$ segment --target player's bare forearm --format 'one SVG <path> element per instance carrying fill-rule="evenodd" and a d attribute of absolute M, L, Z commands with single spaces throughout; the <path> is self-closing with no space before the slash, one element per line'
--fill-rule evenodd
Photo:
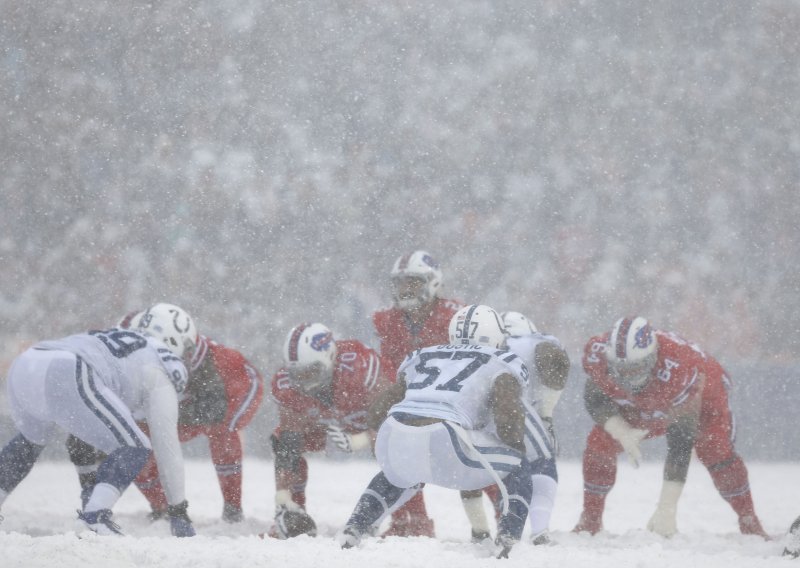
<path fill-rule="evenodd" d="M 536 346 L 535 362 L 539 376 L 544 386 L 556 390 L 562 390 L 566 383 L 570 367 L 570 362 L 566 351 L 554 344 L 549 342 L 543 342 Z"/>
<path fill-rule="evenodd" d="M 587 411 L 596 424 L 603 425 L 613 416 L 619 414 L 619 409 L 612 399 L 602 392 L 593 381 L 589 378 L 586 382 L 584 394 L 584 401 Z"/>
<path fill-rule="evenodd" d="M 697 431 L 697 422 L 688 416 L 669 425 L 666 436 L 668 449 L 664 469 L 664 480 L 685 482 Z"/>
<path fill-rule="evenodd" d="M 521 386 L 511 375 L 503 374 L 495 382 L 491 397 L 491 404 L 498 435 L 502 441 L 511 447 L 524 453 L 525 449 L 524 442 L 524 411 L 520 398 Z"/>
<path fill-rule="evenodd" d="M 386 387 L 376 398 L 372 405 L 368 408 L 367 417 L 367 426 L 369 430 L 377 431 L 381 424 L 385 419 L 390 408 L 402 400 L 405 394 L 406 385 L 402 376 L 399 381 Z"/>
<path fill-rule="evenodd" d="M 667 428 L 666 436 L 667 446 L 667 456 L 664 468 L 664 480 L 673 481 L 685 482 L 691 457 L 691 453 L 694 446 L 699 424 L 702 398 L 698 392 L 686 402 L 671 413 L 671 421 Z"/>

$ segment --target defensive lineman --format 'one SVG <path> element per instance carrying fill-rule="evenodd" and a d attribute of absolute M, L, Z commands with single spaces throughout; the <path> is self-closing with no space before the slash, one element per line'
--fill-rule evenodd
<path fill-rule="evenodd" d="M 139 329 L 135 331 L 116 328 L 79 334 L 38 343 L 16 358 L 9 372 L 7 386 L 12 415 L 18 432 L 0 453 L 0 505 L 30 471 L 45 445 L 59 427 L 108 455 L 97 471 L 97 482 L 78 517 L 92 530 L 102 535 L 121 534 L 119 528 L 111 519 L 111 509 L 150 456 L 151 442 L 137 425 L 134 416 L 146 419 L 152 432 L 152 445 L 161 470 L 168 501 L 172 533 L 176 536 L 194 536 L 194 530 L 186 511 L 183 460 L 176 430 L 178 393 L 182 392 L 187 382 L 187 372 L 181 357 L 196 345 L 197 333 L 193 319 L 178 306 L 158 304 L 145 312 Z"/>
<path fill-rule="evenodd" d="M 376 457 L 382 470 L 371 482 L 359 500 L 339 539 L 344 549 L 356 546 L 364 535 L 372 534 L 385 515 L 399 507 L 426 483 L 462 490 L 475 490 L 497 482 L 503 494 L 503 512 L 500 518 L 497 539 L 497 557 L 506 557 L 523 532 L 531 497 L 531 474 L 524 441 L 525 415 L 522 400 L 528 372 L 518 356 L 503 349 L 506 337 L 500 316 L 488 306 L 472 305 L 459 310 L 452 318 L 449 329 L 450 344 L 420 349 L 409 355 L 399 369 L 398 382 L 387 390 L 383 404 L 372 406 L 376 416 L 390 406 L 389 415 L 379 429 L 376 444 Z"/>

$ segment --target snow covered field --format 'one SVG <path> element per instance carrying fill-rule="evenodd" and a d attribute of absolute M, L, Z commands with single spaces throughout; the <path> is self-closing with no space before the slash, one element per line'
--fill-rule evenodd
<path fill-rule="evenodd" d="M 123 538 L 101 538 L 85 533 L 75 516 L 79 496 L 76 475 L 69 464 L 59 461 L 41 462 L 4 504 L 0 529 L 0 566 L 7 568 L 104 566 L 111 568 L 155 566 L 162 568 L 240 568 L 246 566 L 285 566 L 295 568 L 411 567 L 466 568 L 498 564 L 509 567 L 674 568 L 747 568 L 800 565 L 800 561 L 780 557 L 785 529 L 800 512 L 800 498 L 795 483 L 800 477 L 800 463 L 748 463 L 756 506 L 766 530 L 776 538 L 771 542 L 739 535 L 734 514 L 716 493 L 705 470 L 694 460 L 678 514 L 679 536 L 666 540 L 644 530 L 660 489 L 661 465 L 652 461 L 636 471 L 621 459 L 617 488 L 610 495 L 605 520 L 606 532 L 594 538 L 570 533 L 580 511 L 582 484 L 579 462 L 562 462 L 559 466 L 561 481 L 551 529 L 557 545 L 536 548 L 524 541 L 513 550 L 509 560 L 493 560 L 481 547 L 469 543 L 467 523 L 456 492 L 433 487 L 426 488 L 426 499 L 437 530 L 438 539 L 369 539 L 357 550 L 340 550 L 333 537 L 345 522 L 362 489 L 377 470 L 374 463 L 366 460 L 340 461 L 310 459 L 309 512 L 316 519 L 320 533 L 318 538 L 303 537 L 285 542 L 257 537 L 269 527 L 273 509 L 273 483 L 272 462 L 252 458 L 245 463 L 245 523 L 230 526 L 219 520 L 222 502 L 210 460 L 190 460 L 187 465 L 187 492 L 198 538 L 172 539 L 166 522 L 150 524 L 146 521 L 147 503 L 134 487 L 127 491 L 115 509 L 115 518 L 127 536 Z"/>

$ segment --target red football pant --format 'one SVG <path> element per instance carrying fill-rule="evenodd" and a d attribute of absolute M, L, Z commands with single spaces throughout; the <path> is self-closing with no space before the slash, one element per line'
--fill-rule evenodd
<path fill-rule="evenodd" d="M 241 510 L 242 492 L 242 465 L 243 453 L 241 440 L 238 432 L 230 432 L 224 425 L 209 426 L 198 426 L 194 427 L 180 426 L 178 430 L 179 438 L 182 443 L 190 440 L 202 434 L 207 436 L 212 460 L 215 467 L 224 502 Z M 167 501 L 159 477 L 157 465 L 154 456 L 153 454 L 135 479 L 135 483 L 150 504 L 153 510 L 164 510 L 167 506 Z"/>

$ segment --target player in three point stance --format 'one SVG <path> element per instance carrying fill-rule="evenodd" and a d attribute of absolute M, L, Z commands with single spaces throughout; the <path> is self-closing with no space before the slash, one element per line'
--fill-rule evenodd
<path fill-rule="evenodd" d="M 38 343 L 15 359 L 8 376 L 8 397 L 18 434 L 0 451 L 0 505 L 31 470 L 43 448 L 59 427 L 105 453 L 107 457 L 97 470 L 96 482 L 78 516 L 92 530 L 102 535 L 121 534 L 113 520 L 111 509 L 150 456 L 151 444 L 161 468 L 168 500 L 172 534 L 180 537 L 195 536 L 188 514 L 184 491 L 184 465 L 176 430 L 178 395 L 186 387 L 187 373 L 182 358 L 193 350 L 197 342 L 197 331 L 192 318 L 179 307 L 168 304 L 157 304 L 144 313 L 139 327 L 135 330 L 114 329 L 84 333 Z M 144 415 L 153 436 L 149 439 L 137 425 L 133 415 Z"/>
<path fill-rule="evenodd" d="M 602 530 L 602 517 L 606 497 L 615 484 L 617 455 L 624 451 L 636 466 L 641 457 L 639 445 L 643 439 L 666 435 L 667 451 L 661 495 L 656 510 L 648 523 L 648 529 L 663 536 L 671 536 L 677 532 L 676 518 L 677 504 L 686 480 L 692 449 L 709 472 L 716 488 L 737 514 L 741 533 L 767 537 L 755 512 L 745 464 L 733 448 L 734 424 L 728 401 L 729 378 L 719 363 L 695 345 L 686 341 L 675 334 L 653 329 L 644 317 L 626 317 L 618 320 L 610 332 L 591 338 L 585 348 L 583 365 L 588 377 L 585 388 L 586 408 L 596 424 L 589 434 L 583 459 L 584 505 L 580 519 L 574 531 L 594 534 Z"/>
<path fill-rule="evenodd" d="M 251 421 L 263 400 L 263 380 L 259 372 L 239 351 L 221 344 L 199 333 L 198 343 L 187 363 L 190 378 L 179 402 L 178 434 L 181 442 L 186 442 L 202 435 L 207 437 L 211 459 L 216 471 L 223 499 L 222 519 L 233 524 L 244 519 L 242 508 L 243 446 L 240 433 Z M 148 516 L 152 520 L 168 518 L 168 505 L 159 476 L 158 466 L 152 455 L 134 481 L 153 509 Z M 84 494 L 94 486 L 97 467 L 103 456 L 84 442 L 70 435 L 67 440 L 67 448 L 71 459 L 78 469 L 81 486 Z M 130 312 L 116 326 L 124 329 L 135 328 L 144 312 Z M 148 433 L 147 425 L 140 422 L 143 432 Z"/>
<path fill-rule="evenodd" d="M 271 438 L 274 457 L 276 492 L 275 496 L 276 514 L 269 536 L 283 539 L 316 532 L 316 525 L 306 511 L 306 485 L 308 478 L 308 464 L 303 453 L 323 451 L 328 443 L 346 453 L 372 448 L 374 432 L 367 429 L 366 412 L 381 390 L 388 386 L 388 379 L 383 375 L 378 354 L 358 340 L 335 340 L 331 330 L 321 323 L 299 324 L 288 333 L 283 350 L 284 366 L 272 378 L 272 394 L 279 407 L 279 423 Z"/>
<path fill-rule="evenodd" d="M 496 541 L 498 557 L 506 557 L 512 547 L 521 537 L 531 501 L 533 464 L 526 455 L 526 409 L 522 401 L 529 374 L 518 356 L 504 349 L 506 336 L 500 316 L 488 306 L 472 305 L 457 311 L 449 326 L 450 344 L 419 349 L 408 356 L 399 369 L 398 380 L 371 409 L 370 423 L 377 423 L 388 413 L 378 432 L 375 450 L 381 470 L 362 495 L 339 538 L 343 548 L 355 547 L 364 535 L 371 535 L 385 516 L 402 505 L 426 483 L 462 490 L 475 490 L 497 483 L 503 497 Z M 541 451 L 549 453 L 548 466 L 554 468 L 553 449 L 545 439 Z M 537 425 L 544 432 L 544 427 L 536 416 Z"/>

